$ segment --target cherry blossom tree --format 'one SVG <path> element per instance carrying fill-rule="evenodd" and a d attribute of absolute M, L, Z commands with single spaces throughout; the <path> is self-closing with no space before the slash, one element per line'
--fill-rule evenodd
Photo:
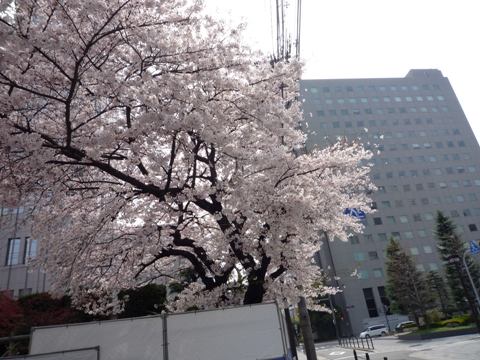
<path fill-rule="evenodd" d="M 180 269 L 192 268 L 197 278 L 180 293 L 174 307 L 178 310 L 277 300 L 281 304 L 296 302 L 299 296 L 309 297 L 336 290 L 314 285 L 321 282 L 322 273 L 311 258 L 320 247 L 318 232 L 328 232 L 331 238 L 345 240 L 349 233 L 361 231 L 362 225 L 354 217 L 343 215 L 344 208 L 369 209 L 367 192 L 374 189 L 368 176 L 370 166 L 358 165 L 372 156 L 360 143 L 343 140 L 327 148 L 301 153 L 306 135 L 299 130 L 303 115 L 296 100 L 302 65 L 297 59 L 271 65 L 264 54 L 255 52 L 241 40 L 242 26 L 233 26 L 204 14 L 202 1 L 166 0 L 16 0 L 11 8 L 2 1 L 0 29 L 1 200 L 3 206 L 30 205 L 34 237 L 40 240 L 40 252 L 33 263 L 51 273 L 52 293 L 59 295 L 68 290 L 76 303 L 94 306 L 91 311 L 106 311 L 114 294 L 122 289 L 139 287 L 162 278 L 173 278 Z M 88 299 L 98 300 L 95 306 Z"/>

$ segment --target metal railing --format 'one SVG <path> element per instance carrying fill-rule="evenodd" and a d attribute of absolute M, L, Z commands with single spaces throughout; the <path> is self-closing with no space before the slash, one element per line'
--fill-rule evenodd
<path fill-rule="evenodd" d="M 364 349 L 369 349 L 374 350 L 374 348 L 373 339 L 369 336 L 362 338 L 358 338 L 355 336 L 351 336 L 349 337 L 344 337 L 340 338 L 341 346 L 346 347 L 352 347 Z"/>

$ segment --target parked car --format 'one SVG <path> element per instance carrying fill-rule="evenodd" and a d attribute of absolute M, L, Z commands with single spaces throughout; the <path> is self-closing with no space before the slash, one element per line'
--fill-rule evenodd
<path fill-rule="evenodd" d="M 388 330 L 385 325 L 374 325 L 367 328 L 362 332 L 360 333 L 359 337 L 362 338 L 378 336 L 382 336 L 387 335 L 388 331 Z"/>
<path fill-rule="evenodd" d="M 405 321 L 398 323 L 395 329 L 399 331 L 402 331 L 405 326 L 407 325 L 414 324 L 414 322 L 412 321 Z"/>

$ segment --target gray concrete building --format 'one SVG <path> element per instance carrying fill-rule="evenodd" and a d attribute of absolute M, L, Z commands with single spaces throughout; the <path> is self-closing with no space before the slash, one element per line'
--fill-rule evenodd
<path fill-rule="evenodd" d="M 315 146 L 321 147 L 341 136 L 351 138 L 361 136 L 367 147 L 379 144 L 380 153 L 374 155 L 372 177 L 379 190 L 371 196 L 376 213 L 366 215 L 364 233 L 352 235 L 347 243 L 338 240 L 330 243 L 325 241 L 317 260 L 325 268 L 341 276 L 337 284 L 344 291 L 334 299 L 346 312 L 340 328 L 343 334 L 351 332 L 357 335 L 368 325 L 388 322 L 394 326 L 401 318 L 393 314 L 389 315 L 385 305 L 385 250 L 390 236 L 398 239 L 417 264 L 418 269 L 426 273 L 432 270 L 443 272 L 442 261 L 436 249 L 437 242 L 432 233 L 435 226 L 435 214 L 438 209 L 453 218 L 465 242 L 480 239 L 480 151 L 478 143 L 449 81 L 439 70 L 433 69 L 412 70 L 403 78 L 300 80 L 302 106 L 304 111 L 304 129 L 308 134 L 307 150 Z M 362 278 L 346 276 L 356 266 Z"/>
<path fill-rule="evenodd" d="M 28 211 L 22 206 L 15 209 L 1 208 L 0 227 L 0 291 L 8 291 L 14 298 L 34 293 L 48 291 L 49 287 L 48 277 L 45 273 L 38 270 L 33 271 L 28 269 L 28 261 L 36 256 L 38 244 L 37 240 L 31 237 L 31 224 L 28 218 Z"/>

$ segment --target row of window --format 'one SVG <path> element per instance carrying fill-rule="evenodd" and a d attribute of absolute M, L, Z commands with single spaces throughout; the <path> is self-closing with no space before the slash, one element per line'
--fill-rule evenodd
<path fill-rule="evenodd" d="M 431 155 L 429 156 L 420 155 L 415 157 L 409 156 L 403 158 L 399 157 L 387 158 L 380 158 L 380 160 L 376 159 L 372 159 L 367 162 L 373 164 L 379 164 L 383 167 L 385 165 L 391 164 L 395 164 L 395 165 L 404 163 L 408 164 L 417 163 L 423 163 L 427 162 L 427 158 L 430 162 L 443 161 L 454 161 L 463 159 L 464 160 L 471 160 L 471 155 L 468 153 L 454 154 L 450 154 L 451 160 L 448 154 Z M 431 143 L 424 143 L 424 148 L 431 148 Z M 469 170 L 470 168 L 474 169 L 476 167 L 467 167 Z M 457 167 L 463 169 L 463 173 L 464 171 L 463 167 Z M 475 172 L 475 170 L 471 171 L 468 172 Z M 457 170 L 460 172 L 461 170 Z"/>
<path fill-rule="evenodd" d="M 427 205 L 431 202 L 428 198 L 421 198 L 419 202 L 417 197 L 412 199 L 402 199 L 394 201 L 394 206 L 396 208 L 401 208 L 405 206 L 415 206 L 419 204 Z M 463 195 L 459 195 L 455 196 L 445 196 L 443 201 L 447 204 L 451 204 L 455 202 L 461 203 L 466 202 L 467 197 Z M 373 201 L 371 205 L 372 209 L 378 209 L 379 204 L 380 206 L 382 208 L 392 208 L 393 206 L 392 201 L 382 201 L 379 203 Z M 439 197 L 434 197 L 430 199 L 433 204 L 442 204 L 442 199 Z M 468 195 L 468 201 L 477 201 L 478 199 L 477 194 L 473 193 Z M 480 215 L 480 208 L 475 208 L 475 215 Z M 407 221 L 400 221 L 403 222 L 409 222 Z"/>
<path fill-rule="evenodd" d="M 6 262 L 6 266 L 22 264 L 27 264 L 29 259 L 31 259 L 35 257 L 37 253 L 37 240 L 35 239 L 26 238 L 24 241 L 23 254 L 20 253 L 21 247 L 21 238 L 13 238 L 8 240 L 8 244 Z"/>
<path fill-rule="evenodd" d="M 466 172 L 464 167 L 459 166 L 455 168 L 453 167 L 449 167 L 445 168 L 445 174 L 453 174 L 457 173 L 462 174 Z M 409 171 L 411 177 L 419 177 L 419 170 L 413 169 Z M 401 170 L 397 172 L 399 178 L 407 178 L 407 171 Z M 395 177 L 393 171 L 387 171 L 385 174 L 385 178 L 390 179 Z M 432 172 L 436 175 L 443 175 L 444 172 L 439 168 L 434 168 Z M 373 174 L 373 178 L 376 180 L 382 179 L 382 173 L 377 172 Z M 468 172 L 475 173 L 477 169 L 473 166 L 468 166 L 467 168 Z M 432 174 L 429 169 L 423 169 L 423 175 L 427 176 Z"/>
<path fill-rule="evenodd" d="M 352 255 L 354 255 L 354 260 L 358 262 L 362 262 L 365 261 L 366 256 L 365 258 L 364 252 L 356 252 Z M 367 259 L 372 260 L 379 260 L 379 256 L 377 251 L 368 251 L 367 254 Z M 409 248 L 411 255 L 415 256 L 420 254 L 420 252 L 418 247 L 411 247 Z M 433 250 L 431 246 L 429 245 L 424 245 L 423 248 L 423 252 L 426 254 L 432 254 Z M 385 259 L 387 258 L 386 251 L 385 249 L 383 252 L 383 258 Z"/>
<path fill-rule="evenodd" d="M 383 186 L 379 186 L 377 191 L 379 194 L 390 193 L 396 193 L 400 192 L 400 188 L 402 188 L 404 192 L 412 191 L 412 187 L 409 183 L 401 186 L 397 185 L 392 185 L 388 186 L 388 192 L 387 187 Z M 471 180 L 466 180 L 458 181 L 454 180 L 456 181 L 451 181 L 450 186 L 453 188 L 459 188 L 461 183 L 463 187 L 471 187 L 472 185 Z M 436 189 L 436 183 L 430 182 L 426 184 L 428 189 Z M 448 186 L 446 182 L 438 182 L 440 188 L 447 188 Z M 415 190 L 423 190 L 424 188 L 422 184 L 415 184 Z M 475 186 L 480 186 L 480 179 L 475 179 L 474 182 Z"/>
<path fill-rule="evenodd" d="M 384 277 L 382 268 L 372 269 L 373 277 L 378 278 Z M 369 279 L 370 275 L 369 270 L 363 269 L 358 270 L 361 279 Z M 429 268 L 429 271 L 437 271 L 439 266 L 435 263 L 430 263 L 428 264 Z M 425 272 L 425 266 L 422 264 L 416 264 L 416 268 L 421 272 Z"/>
<path fill-rule="evenodd" d="M 407 96 L 403 98 L 399 96 L 390 97 L 388 96 L 380 98 L 378 97 L 367 98 L 365 97 L 361 97 L 359 102 L 364 104 L 373 103 L 377 103 L 384 102 L 382 103 L 401 102 L 412 102 L 415 100 L 419 102 L 428 101 L 433 101 L 435 100 L 434 96 L 429 95 L 424 97 L 422 96 L 417 96 L 413 97 L 411 96 Z M 334 104 L 335 100 L 337 104 L 343 104 L 347 103 L 354 104 L 358 103 L 358 99 L 354 97 L 347 98 L 349 99 L 341 98 L 334 99 L 330 98 L 323 98 L 323 102 L 320 98 L 313 99 L 314 104 L 319 105 L 323 103 L 329 105 Z M 444 95 L 437 95 L 436 99 L 440 101 L 445 101 Z"/>
<path fill-rule="evenodd" d="M 426 107 L 421 107 L 417 109 L 417 107 L 408 107 L 410 108 L 403 107 L 399 107 L 397 111 L 401 114 L 410 113 L 416 113 L 421 112 L 426 113 L 430 112 L 437 113 L 441 111 L 444 112 L 449 112 L 450 110 L 448 106 L 444 106 L 440 107 L 436 106 L 431 106 L 430 110 Z M 349 109 L 341 109 L 338 111 L 335 109 L 328 110 L 316 110 L 316 114 L 319 118 L 327 115 L 331 116 L 346 115 L 361 115 L 362 111 L 359 109 L 347 110 Z M 397 110 L 392 107 L 388 107 L 387 109 L 379 108 L 372 109 L 368 108 L 364 109 L 365 114 L 370 115 L 376 114 L 380 115 L 387 114 L 396 114 Z"/>
<path fill-rule="evenodd" d="M 400 85 L 402 86 L 394 85 L 387 86 L 378 86 L 378 90 L 381 92 L 385 92 L 389 89 L 391 91 L 397 91 L 401 90 L 403 91 L 407 91 L 411 90 L 416 91 L 420 90 L 420 87 L 416 85 L 411 85 L 410 87 L 406 85 Z M 319 93 L 321 89 L 322 93 L 328 93 L 332 92 L 339 93 L 343 92 L 342 87 L 338 86 L 334 86 L 331 88 L 327 86 L 321 88 L 315 87 L 310 87 L 310 93 Z M 363 92 L 367 90 L 370 92 L 377 92 L 377 87 L 372 85 L 373 86 L 356 86 L 356 91 Z M 441 90 L 438 84 L 429 85 L 425 84 L 421 86 L 423 90 L 431 90 L 429 89 L 437 90 Z M 351 86 L 346 86 L 345 89 L 346 92 L 353 92 L 355 87 Z"/>
<path fill-rule="evenodd" d="M 398 223 L 397 222 L 397 218 L 399 223 L 407 223 L 408 221 L 408 216 L 406 215 L 402 215 L 397 217 L 393 216 L 385 216 L 385 223 L 389 225 Z M 383 225 L 383 222 L 382 217 L 374 217 L 373 220 L 374 225 Z M 468 226 L 470 231 L 478 231 L 477 226 L 474 224 L 469 224 Z M 408 200 L 414 202 L 411 200 L 415 200 L 413 199 Z M 425 236 L 419 236 L 422 237 L 427 237 Z M 423 200 L 425 199 L 420 199 Z"/>
<path fill-rule="evenodd" d="M 455 123 L 453 117 L 441 118 L 427 118 L 426 119 L 416 118 L 412 120 L 410 119 L 403 119 L 403 124 L 406 125 L 426 125 L 451 124 Z M 372 119 L 367 121 L 361 120 L 356 121 L 356 127 L 364 128 L 367 123 L 370 128 L 374 128 L 378 126 L 383 126 L 400 125 L 401 121 L 399 119 L 385 120 L 387 119 L 379 120 L 374 120 Z M 320 128 L 329 128 L 331 123 L 333 128 L 340 128 L 340 122 L 320 122 Z M 431 131 L 431 136 L 448 135 L 448 130 L 442 129 L 442 133 L 439 133 L 437 127 Z M 353 122 L 343 122 L 345 127 L 352 127 L 345 125 Z M 447 131 L 447 134 L 444 133 Z"/>
<path fill-rule="evenodd" d="M 428 237 L 428 231 L 424 229 L 416 230 L 416 234 L 413 230 L 408 230 L 403 232 L 403 238 L 408 239 L 420 238 L 424 238 Z M 385 233 L 381 233 L 377 234 L 378 242 L 387 242 L 390 235 L 391 236 L 398 241 L 402 240 L 402 235 L 398 232 L 391 232 L 389 236 Z M 356 244 L 360 244 L 360 240 L 358 235 L 354 235 L 349 237 L 350 244 L 354 245 Z M 373 243 L 374 239 L 372 235 L 364 235 L 364 244 Z M 456 233 L 461 234 L 465 232 L 465 229 L 463 225 L 457 225 L 456 229 Z M 469 224 L 468 226 L 470 231 L 478 231 L 476 224 Z M 414 214 L 414 222 L 415 221 L 421 221 L 420 214 Z M 457 210 L 455 210 L 456 216 L 460 216 Z M 430 214 L 431 217 L 430 220 L 433 220 L 433 216 L 434 215 Z M 416 215 L 418 218 L 418 220 L 415 219 Z"/>

